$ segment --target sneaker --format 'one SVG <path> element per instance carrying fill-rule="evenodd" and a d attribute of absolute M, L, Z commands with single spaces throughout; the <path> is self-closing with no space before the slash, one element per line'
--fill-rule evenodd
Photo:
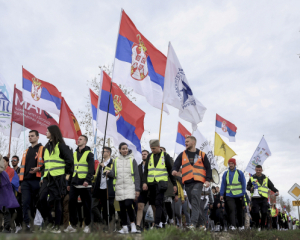
<path fill-rule="evenodd" d="M 230 225 L 229 230 L 234 231 L 237 229 L 233 226 L 231 226 Z"/>
<path fill-rule="evenodd" d="M 206 231 L 207 230 L 205 226 L 200 226 L 199 229 L 201 231 Z"/>
<path fill-rule="evenodd" d="M 60 226 L 56 226 L 49 232 L 53 233 L 57 233 L 55 234 L 61 233 L 61 231 L 59 227 Z"/>
<path fill-rule="evenodd" d="M 225 228 L 224 226 L 224 232 L 227 232 L 228 231 L 226 226 Z"/>
<path fill-rule="evenodd" d="M 162 227 L 162 225 L 158 224 L 156 224 L 155 223 L 154 228 L 159 229 L 163 228 Z"/>
<path fill-rule="evenodd" d="M 172 226 L 174 224 L 174 220 L 173 219 L 169 219 L 169 222 Z"/>
<path fill-rule="evenodd" d="M 16 226 L 15 233 L 19 233 L 22 229 L 22 227 L 20 226 Z"/>
<path fill-rule="evenodd" d="M 239 226 L 239 231 L 241 231 L 245 230 L 244 226 L 240 227 Z"/>
<path fill-rule="evenodd" d="M 261 228 L 258 228 L 258 231 L 261 231 Z"/>
<path fill-rule="evenodd" d="M 137 233 L 137 231 L 135 223 L 131 223 L 131 233 Z"/>
<path fill-rule="evenodd" d="M 141 233 L 142 232 L 142 228 L 140 226 L 136 225 L 136 233 Z"/>
<path fill-rule="evenodd" d="M 91 231 L 90 232 L 90 227 L 89 226 L 85 226 L 83 230 L 84 233 L 90 233 Z"/>
<path fill-rule="evenodd" d="M 127 226 L 123 226 L 123 228 L 119 231 L 118 232 L 118 233 L 123 234 L 128 234 L 129 232 L 128 231 L 128 227 Z"/>
<path fill-rule="evenodd" d="M 195 231 L 195 227 L 192 223 L 191 225 L 187 226 L 187 229 L 193 231 Z"/>
<path fill-rule="evenodd" d="M 70 225 L 63 231 L 66 233 L 73 233 L 77 232 L 77 229 L 73 227 Z"/>
<path fill-rule="evenodd" d="M 43 229 L 43 232 L 48 232 L 52 230 L 53 230 L 54 226 L 52 223 L 48 223 L 48 226 L 47 224 L 46 228 Z"/>
<path fill-rule="evenodd" d="M 216 225 L 215 228 L 215 232 L 220 232 L 220 225 Z"/>

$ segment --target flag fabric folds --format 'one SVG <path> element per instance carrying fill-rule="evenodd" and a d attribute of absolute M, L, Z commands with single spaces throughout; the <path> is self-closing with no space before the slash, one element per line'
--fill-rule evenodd
<path fill-rule="evenodd" d="M 202 103 L 196 99 L 190 87 L 184 72 L 173 48 L 170 42 L 169 45 L 167 62 L 165 74 L 164 93 L 163 98 L 163 102 L 178 109 L 179 109 L 179 117 L 191 123 L 194 131 L 197 129 L 197 124 L 202 121 L 206 109 Z"/>
<path fill-rule="evenodd" d="M 97 111 L 98 101 L 98 97 L 90 88 L 89 91 L 90 95 L 91 109 L 92 120 L 93 132 L 95 136 L 95 132 L 97 127 Z"/>
<path fill-rule="evenodd" d="M 41 134 L 46 135 L 47 127 L 51 125 L 58 125 L 58 124 L 54 118 L 47 112 L 31 104 L 24 101 L 23 102 L 22 91 L 16 88 L 15 87 L 14 94 L 14 101 L 13 106 L 14 104 L 12 115 L 12 121 L 17 124 L 19 125 L 23 125 L 23 104 L 24 106 L 24 124 L 25 128 L 32 130 L 36 130 Z M 13 124 L 13 128 L 12 131 L 17 133 L 19 128 L 17 127 Z M 22 130 L 22 126 L 21 129 L 19 130 Z"/>
<path fill-rule="evenodd" d="M 122 13 L 116 51 L 113 79 L 116 83 L 132 87 L 135 92 L 146 97 L 147 101 L 154 107 L 161 109 L 164 85 L 164 79 L 166 63 L 166 56 L 164 55 L 149 42 L 139 31 L 131 20 L 127 15 L 123 9 Z M 164 111 L 168 112 L 167 108 L 164 106 Z"/>
<path fill-rule="evenodd" d="M 55 114 L 59 115 L 61 107 L 61 104 L 62 98 L 61 94 L 55 86 L 49 83 L 44 81 L 37 78 L 25 69 L 23 67 L 23 95 L 24 101 L 25 101 L 35 106 L 52 113 Z"/>
<path fill-rule="evenodd" d="M 230 142 L 235 142 L 235 137 L 237 129 L 237 127 L 233 124 L 220 116 L 217 113 L 216 115 L 216 124 L 215 131 L 220 135 L 222 135 L 228 138 Z"/>
<path fill-rule="evenodd" d="M 179 121 L 178 123 L 178 128 L 176 140 L 175 149 L 175 154 L 179 154 L 185 150 L 186 150 L 185 141 L 185 140 L 187 136 L 191 136 L 191 134 Z"/>
<path fill-rule="evenodd" d="M 1 174 L 0 172 L 0 209 L 4 208 L 2 207 L 11 208 L 15 208 L 19 207 L 18 201 L 17 200 L 14 194 L 13 188 L 8 175 L 4 170 Z"/>
<path fill-rule="evenodd" d="M 106 115 L 108 108 L 108 101 L 110 97 L 109 112 L 109 116 L 107 130 L 107 135 L 113 138 L 116 147 L 119 143 L 123 142 L 127 143 L 129 148 L 132 150 L 138 163 L 141 162 L 141 138 L 144 131 L 144 121 L 145 113 L 129 100 L 116 83 L 111 84 L 111 80 L 109 76 L 104 72 L 102 72 L 103 78 L 101 89 L 98 113 L 98 119 L 97 126 L 98 130 L 104 134 L 106 119 Z M 111 94 L 109 94 L 110 88 L 111 86 Z"/>
<path fill-rule="evenodd" d="M 215 133 L 215 138 L 214 151 L 214 155 L 216 156 L 220 156 L 224 158 L 224 166 L 228 167 L 228 160 L 237 154 L 222 140 L 218 133 Z"/>
<path fill-rule="evenodd" d="M 218 172 L 218 165 L 214 157 L 214 155 L 208 141 L 207 140 L 198 129 L 197 130 L 193 132 L 193 136 L 195 137 L 197 141 L 196 144 L 196 148 L 197 148 L 206 153 L 206 155 L 211 165 L 211 169 L 216 169 Z"/>
<path fill-rule="evenodd" d="M 246 171 L 251 174 L 255 174 L 255 167 L 258 165 L 263 165 L 264 161 L 270 156 L 271 156 L 271 152 L 267 143 L 264 137 L 265 136 L 263 136 L 255 151 L 250 160 L 245 170 Z"/>
<path fill-rule="evenodd" d="M 69 107 L 64 98 L 62 98 L 61 112 L 60 114 L 59 123 L 59 127 L 64 138 L 66 138 L 75 139 L 77 142 L 78 137 L 82 135 L 79 125 L 79 124 L 75 116 Z"/>
<path fill-rule="evenodd" d="M 14 191 L 18 191 L 19 185 L 19 179 L 18 175 L 14 169 L 8 166 L 6 169 L 7 170 L 5 170 L 9 177 L 9 181 L 10 181 L 14 190 Z"/>

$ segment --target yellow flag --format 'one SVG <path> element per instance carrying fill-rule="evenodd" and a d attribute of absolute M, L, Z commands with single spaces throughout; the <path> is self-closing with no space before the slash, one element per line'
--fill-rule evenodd
<path fill-rule="evenodd" d="M 226 166 L 227 167 L 229 159 L 236 155 L 236 154 L 222 139 L 219 135 L 218 133 L 215 133 L 214 154 L 216 156 L 222 156 L 224 159 L 224 166 Z"/>

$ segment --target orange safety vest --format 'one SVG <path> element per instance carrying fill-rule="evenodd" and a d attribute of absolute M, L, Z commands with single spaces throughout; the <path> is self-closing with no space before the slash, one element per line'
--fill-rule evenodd
<path fill-rule="evenodd" d="M 20 167 L 19 180 L 22 181 L 23 181 L 24 177 L 25 169 L 26 158 L 28 150 L 27 148 L 24 153 L 23 153 L 21 166 Z M 42 157 L 43 151 L 43 146 L 40 146 L 38 152 L 37 151 L 35 159 L 37 159 L 37 167 L 42 167 L 44 165 L 44 161 Z M 41 172 L 39 171 L 40 172 L 36 172 L 36 177 L 41 177 Z"/>
<path fill-rule="evenodd" d="M 192 179 L 199 181 L 204 183 L 206 179 L 206 171 L 203 162 L 205 155 L 205 153 L 201 151 L 199 151 L 199 154 L 198 159 L 194 164 L 193 166 L 191 165 L 186 153 L 183 150 L 182 159 L 182 183 L 184 184 L 185 181 Z"/>

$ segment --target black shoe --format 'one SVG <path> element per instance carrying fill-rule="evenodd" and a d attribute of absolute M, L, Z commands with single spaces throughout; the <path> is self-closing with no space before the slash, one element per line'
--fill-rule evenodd
<path fill-rule="evenodd" d="M 137 232 L 135 233 L 141 233 L 142 232 L 142 228 L 140 226 L 136 225 L 136 228 Z"/>

